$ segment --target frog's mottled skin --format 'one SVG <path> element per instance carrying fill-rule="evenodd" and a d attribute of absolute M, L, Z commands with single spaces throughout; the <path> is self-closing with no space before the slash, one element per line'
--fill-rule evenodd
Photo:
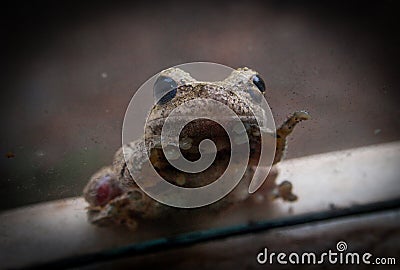
<path fill-rule="evenodd" d="M 233 191 L 221 200 L 206 207 L 217 210 L 244 200 L 249 196 L 248 187 L 254 171 L 253 167 L 258 164 L 260 140 L 260 130 L 253 114 L 262 113 L 259 101 L 263 94 L 253 83 L 253 77 L 258 73 L 248 68 L 240 68 L 234 71 L 225 80 L 218 82 L 200 82 L 196 80 L 183 70 L 176 68 L 171 68 L 161 72 L 160 75 L 171 78 L 178 84 L 176 96 L 164 104 L 157 104 L 153 107 L 145 128 L 145 134 L 143 138 L 132 142 L 124 146 L 125 154 L 121 148 L 117 151 L 112 165 L 104 168 L 94 174 L 84 190 L 84 196 L 90 206 L 88 212 L 90 221 L 97 224 L 124 224 L 132 228 L 136 228 L 137 222 L 143 219 L 160 218 L 176 213 L 179 209 L 163 205 L 147 196 L 136 184 L 129 171 L 140 171 L 142 175 L 146 176 L 146 168 L 142 165 L 147 162 L 149 157 L 151 162 L 161 176 L 175 185 L 186 187 L 196 187 L 205 185 L 217 179 L 224 171 L 229 160 L 230 142 L 224 131 L 213 122 L 208 120 L 194 121 L 187 125 L 179 135 L 187 141 L 187 147 L 181 150 L 186 158 L 196 160 L 198 156 L 198 143 L 206 138 L 211 139 L 215 142 L 218 152 L 216 160 L 207 170 L 197 174 L 189 174 L 178 171 L 169 165 L 160 146 L 160 136 L 162 127 L 166 118 L 172 110 L 178 107 L 186 101 L 197 99 L 196 108 L 207 108 L 204 103 L 208 99 L 216 100 L 226 105 L 237 114 L 244 124 L 249 138 L 250 146 L 250 156 L 248 168 L 241 181 Z M 273 164 L 279 162 L 283 157 L 286 146 L 286 138 L 300 121 L 309 119 L 308 113 L 300 111 L 290 116 L 274 135 L 276 139 L 276 152 Z M 297 198 L 291 191 L 293 186 L 287 180 L 277 185 L 272 181 L 268 181 L 269 198 L 281 198 L 288 201 L 293 201 Z M 190 114 L 190 111 L 182 111 L 183 114 Z M 150 149 L 147 156 L 146 149 Z"/>

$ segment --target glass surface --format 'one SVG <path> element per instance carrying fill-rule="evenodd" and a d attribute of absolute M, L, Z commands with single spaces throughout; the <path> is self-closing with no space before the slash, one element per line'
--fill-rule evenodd
<path fill-rule="evenodd" d="M 87 6 L 72 6 L 66 3 L 55 9 L 48 5 L 26 5 L 15 19 L 5 20 L 6 35 L 3 44 L 1 116 L 3 127 L 0 144 L 1 158 L 0 208 L 4 210 L 32 203 L 80 195 L 87 180 L 98 168 L 111 162 L 113 153 L 120 147 L 122 122 L 126 108 L 135 91 L 150 77 L 163 69 L 180 63 L 206 60 L 234 67 L 248 66 L 260 72 L 266 83 L 268 100 L 278 126 L 292 112 L 299 109 L 309 110 L 314 120 L 301 125 L 290 138 L 287 159 L 338 150 L 398 140 L 400 135 L 397 59 L 396 37 L 391 29 L 394 18 L 388 5 L 373 5 L 344 10 L 340 5 L 330 8 L 314 5 L 304 8 L 300 5 L 257 4 L 249 10 L 248 4 L 232 4 L 228 2 L 214 5 L 188 5 L 189 16 L 177 16 L 184 7 L 172 6 L 137 7 L 125 4 L 109 6 L 100 2 L 95 10 Z M 12 5 L 10 12 L 21 8 Z M 65 12 L 68 6 L 72 13 Z"/>
<path fill-rule="evenodd" d="M 228 1 L 222 3 L 182 5 L 143 5 L 98 3 L 96 7 L 63 3 L 56 8 L 48 4 L 13 6 L 5 8 L 11 14 L 18 10 L 15 18 L 4 17 L 4 27 L 1 73 L 2 83 L 0 115 L 3 128 L 0 137 L 0 211 L 52 200 L 80 196 L 90 176 L 100 168 L 111 163 L 114 153 L 121 145 L 122 125 L 126 109 L 136 90 L 150 77 L 168 67 L 187 62 L 206 61 L 220 63 L 234 68 L 247 66 L 259 72 L 266 84 L 266 96 L 278 127 L 291 112 L 307 109 L 313 119 L 300 124 L 289 138 L 288 159 L 400 140 L 400 127 L 398 59 L 397 15 L 388 2 L 355 7 L 330 3 L 326 6 L 314 3 L 309 5 L 268 3 L 232 3 Z M 216 218 L 213 222 L 186 220 L 186 224 L 174 227 L 168 234 L 238 224 L 245 218 L 260 220 L 269 216 L 256 216 L 244 206 L 229 219 Z M 161 231 L 153 235 L 137 237 L 141 240 L 164 235 Z M 290 206 L 285 206 L 285 211 L 290 211 Z"/>

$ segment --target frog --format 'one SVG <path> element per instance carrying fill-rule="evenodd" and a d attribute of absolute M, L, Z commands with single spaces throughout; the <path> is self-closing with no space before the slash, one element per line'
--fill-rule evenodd
<path fill-rule="evenodd" d="M 153 88 L 155 100 L 145 125 L 143 137 L 125 144 L 116 151 L 111 165 L 103 167 L 92 176 L 83 191 L 83 196 L 88 204 L 87 211 L 89 222 L 100 226 L 109 225 L 123 225 L 135 231 L 141 221 L 155 220 L 169 217 L 183 211 L 198 211 L 194 209 L 181 209 L 163 204 L 147 195 L 132 176 L 139 175 L 146 178 L 146 169 L 144 164 L 150 163 L 161 177 L 174 185 L 187 188 L 201 187 L 213 182 L 223 173 L 229 161 L 230 141 L 223 129 L 214 122 L 207 119 L 201 119 L 191 122 L 182 130 L 180 135 L 182 139 L 180 146 L 181 153 L 189 160 L 195 161 L 199 158 L 199 144 L 207 137 L 215 142 L 217 153 L 215 160 L 210 167 L 200 173 L 195 174 L 179 171 L 169 163 L 160 141 L 160 135 L 166 120 L 173 110 L 188 101 L 193 101 L 195 106 L 204 107 L 206 100 L 214 100 L 222 103 L 227 106 L 239 116 L 244 125 L 249 141 L 250 148 L 248 165 L 244 174 L 238 185 L 226 196 L 216 202 L 201 208 L 211 213 L 222 211 L 230 206 L 240 203 L 249 199 L 251 195 L 248 191 L 248 187 L 252 178 L 260 156 L 261 138 L 261 132 L 268 132 L 259 127 L 253 112 L 250 107 L 256 110 L 260 109 L 258 104 L 261 98 L 265 98 L 268 91 L 266 84 L 259 73 L 247 67 L 235 69 L 224 80 L 210 82 L 198 81 L 187 72 L 176 67 L 163 70 L 159 73 Z M 268 131 L 275 140 L 275 153 L 272 164 L 272 174 L 277 174 L 276 164 L 283 160 L 287 149 L 287 139 L 297 125 L 302 121 L 311 119 L 309 112 L 300 110 L 289 115 L 287 119 L 274 132 Z M 262 184 L 267 186 L 262 189 L 263 196 L 271 202 L 279 198 L 287 202 L 296 202 L 297 196 L 292 192 L 293 186 L 290 181 L 286 180 L 276 184 L 276 176 Z"/>

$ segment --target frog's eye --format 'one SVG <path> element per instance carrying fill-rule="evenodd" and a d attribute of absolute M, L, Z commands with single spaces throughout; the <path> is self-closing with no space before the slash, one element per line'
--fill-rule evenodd
<path fill-rule="evenodd" d="M 258 75 L 254 75 L 253 78 L 253 82 L 261 92 L 265 92 L 265 89 L 266 91 L 265 83 L 262 78 Z"/>
<path fill-rule="evenodd" d="M 177 84 L 172 78 L 165 76 L 159 76 L 154 84 L 153 90 L 155 101 L 157 104 L 161 105 L 166 103 L 175 97 L 177 92 Z"/>

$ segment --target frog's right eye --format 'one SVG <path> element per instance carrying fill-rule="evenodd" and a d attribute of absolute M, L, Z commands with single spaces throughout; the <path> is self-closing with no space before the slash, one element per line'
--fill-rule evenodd
<path fill-rule="evenodd" d="M 262 78 L 258 75 L 254 75 L 253 78 L 253 82 L 261 92 L 265 92 L 266 88 L 265 83 Z"/>
<path fill-rule="evenodd" d="M 165 76 L 159 76 L 154 84 L 153 90 L 155 102 L 160 105 L 162 105 L 166 103 L 175 97 L 177 92 L 177 84 L 172 78 Z"/>

